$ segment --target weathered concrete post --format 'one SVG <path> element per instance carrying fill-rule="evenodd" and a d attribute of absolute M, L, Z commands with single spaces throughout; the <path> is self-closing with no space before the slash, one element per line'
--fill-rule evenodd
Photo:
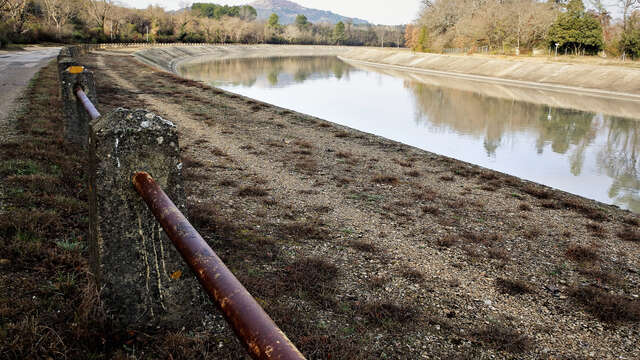
<path fill-rule="evenodd" d="M 94 105 L 97 105 L 97 98 L 94 80 L 93 73 L 80 66 L 75 65 L 73 60 L 67 60 L 59 62 L 59 66 L 62 64 L 67 67 L 61 72 L 60 80 L 61 86 L 61 96 L 63 104 L 65 140 L 79 144 L 86 145 L 88 140 L 89 132 L 89 124 L 91 119 L 75 95 L 75 87 L 80 86 Z"/>
<path fill-rule="evenodd" d="M 192 302 L 204 304 L 205 299 L 194 277 L 142 199 L 135 191 L 131 181 L 135 171 L 147 171 L 172 199 L 181 211 L 185 212 L 185 197 L 181 177 L 181 167 L 177 131 L 173 124 L 145 110 L 129 110 L 120 108 L 92 122 L 89 145 L 90 153 L 90 268 L 98 283 L 103 300 L 113 320 L 132 326 L 141 326 L 162 322 L 164 326 L 173 324 L 180 326 L 194 317 L 189 315 L 202 311 L 196 306 L 189 306 Z"/>

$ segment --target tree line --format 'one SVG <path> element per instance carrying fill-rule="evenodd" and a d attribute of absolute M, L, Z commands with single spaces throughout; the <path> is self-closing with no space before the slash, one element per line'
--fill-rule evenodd
<path fill-rule="evenodd" d="M 615 0 L 622 13 L 622 19 L 614 20 L 610 12 L 601 0 L 589 0 L 592 9 L 587 10 L 582 0 L 422 0 L 422 9 L 415 23 L 408 25 L 405 32 L 405 44 L 415 51 L 443 52 L 450 48 L 465 49 L 470 52 L 482 47 L 489 49 L 492 53 L 513 54 L 529 53 L 536 50 L 552 54 L 594 55 L 596 54 L 640 58 L 640 0 Z"/>
<path fill-rule="evenodd" d="M 145 9 L 135 9 L 119 6 L 115 0 L 0 0 L 0 48 L 12 43 L 20 44 L 46 42 L 80 43 L 127 42 L 164 42 L 252 43 L 311 44 L 327 45 L 331 44 L 404 47 L 404 26 L 358 25 L 347 22 L 332 24 L 325 23 L 313 24 L 303 15 L 298 16 L 294 25 L 281 25 L 275 13 L 266 21 L 257 21 L 256 10 L 250 6 L 226 6 L 202 3 L 195 3 L 189 8 L 173 12 L 167 11 L 157 6 L 150 6 Z"/>

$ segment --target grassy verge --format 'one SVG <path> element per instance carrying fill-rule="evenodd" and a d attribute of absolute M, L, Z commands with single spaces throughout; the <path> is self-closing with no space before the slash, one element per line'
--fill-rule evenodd
<path fill-rule="evenodd" d="M 175 333 L 162 329 L 134 330 L 114 327 L 107 319 L 100 303 L 97 290 L 90 280 L 87 263 L 87 243 L 88 215 L 86 177 L 86 151 L 64 142 L 61 106 L 55 63 L 51 63 L 40 71 L 31 82 L 22 99 L 23 104 L 14 116 L 16 136 L 9 140 L 0 133 L 0 214 L 0 299 L 0 359 L 42 359 L 173 358 L 194 358 L 195 354 L 208 353 L 204 332 Z M 217 338 L 209 336 L 209 341 L 216 343 Z M 224 338 L 233 339 L 226 332 Z"/>
<path fill-rule="evenodd" d="M 30 358 L 47 355 L 55 357 L 85 353 L 87 349 L 72 345 L 80 339 L 88 345 L 95 343 L 89 329 L 93 321 L 91 293 L 88 289 L 85 255 L 85 236 L 88 223 L 83 165 L 84 151 L 63 142 L 61 112 L 51 110 L 61 108 L 58 93 L 58 81 L 54 64 L 49 64 L 32 81 L 22 99 L 24 103 L 15 115 L 16 137 L 0 142 L 0 182 L 2 190 L 0 222 L 0 275 L 3 285 L 0 289 L 0 358 Z"/>

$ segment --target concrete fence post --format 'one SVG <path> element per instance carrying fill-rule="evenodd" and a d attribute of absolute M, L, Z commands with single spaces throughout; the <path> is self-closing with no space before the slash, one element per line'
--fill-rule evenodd
<path fill-rule="evenodd" d="M 60 73 L 61 92 L 61 96 L 63 104 L 65 139 L 70 142 L 85 145 L 87 144 L 89 132 L 89 124 L 91 119 L 78 99 L 75 94 L 76 87 L 80 86 L 94 105 L 97 106 L 97 98 L 93 73 L 80 66 L 73 60 L 66 60 L 59 63 L 59 68 L 66 66 Z"/>
<path fill-rule="evenodd" d="M 147 171 L 163 189 L 184 214 L 186 201 L 181 176 L 180 154 L 176 127 L 170 122 L 146 110 L 129 110 L 120 108 L 92 122 L 89 147 L 90 157 L 90 227 L 89 236 L 90 268 L 101 290 L 101 295 L 112 320 L 129 325 L 145 325 L 161 323 L 165 326 L 181 326 L 187 324 L 202 312 L 201 305 L 205 303 L 206 297 L 201 291 L 195 278 L 142 199 L 136 192 L 132 184 L 134 172 Z"/>

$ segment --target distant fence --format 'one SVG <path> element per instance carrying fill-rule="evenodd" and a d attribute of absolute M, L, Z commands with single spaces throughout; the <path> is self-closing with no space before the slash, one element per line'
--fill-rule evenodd
<path fill-rule="evenodd" d="M 202 315 L 200 307 L 206 303 L 195 282 L 200 282 L 252 357 L 256 359 L 305 359 L 302 355 L 224 264 L 183 215 L 186 208 L 186 199 L 182 178 L 178 133 L 175 124 L 146 110 L 130 110 L 119 108 L 102 116 L 95 107 L 97 99 L 93 73 L 77 61 L 79 56 L 97 47 L 93 45 L 64 47 L 57 58 L 64 113 L 65 140 L 88 147 L 89 189 L 89 255 L 90 270 L 96 281 L 110 318 L 128 328 L 148 325 L 187 326 Z M 185 269 L 185 261 L 192 272 Z"/>
<path fill-rule="evenodd" d="M 191 47 L 214 46 L 276 46 L 285 48 L 288 47 L 322 48 L 341 48 L 345 49 L 350 47 L 349 46 L 337 45 L 313 45 L 291 44 L 269 44 L 263 43 L 259 44 L 227 43 L 167 43 L 142 42 L 138 43 L 109 43 L 93 44 L 81 45 L 84 47 L 90 49 L 99 49 L 122 48 L 143 48 L 166 47 Z"/>
<path fill-rule="evenodd" d="M 468 53 L 472 52 L 475 53 L 489 53 L 489 46 L 482 46 L 478 47 L 474 47 L 456 48 L 445 48 L 443 49 L 443 53 L 447 54 Z"/>

